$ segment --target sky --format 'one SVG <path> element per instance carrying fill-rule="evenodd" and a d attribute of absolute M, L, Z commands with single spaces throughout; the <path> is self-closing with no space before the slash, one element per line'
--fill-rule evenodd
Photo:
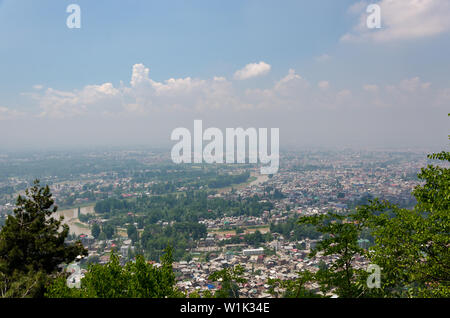
<path fill-rule="evenodd" d="M 202 119 L 204 127 L 233 128 L 280 128 L 280 148 L 330 147 L 416 149 L 448 149 L 450 101 L 450 2 L 446 0 L 317 1 L 213 0 L 180 1 L 56 0 L 0 0 L 0 150 L 55 147 L 74 148 L 88 146 L 169 146 L 175 144 L 170 139 L 171 132 L 179 126 L 193 130 L 194 119 Z M 368 4 L 378 4 L 380 9 L 381 28 L 367 28 Z M 71 13 L 65 11 L 70 4 L 79 4 L 81 28 L 68 28 L 66 21 Z"/>

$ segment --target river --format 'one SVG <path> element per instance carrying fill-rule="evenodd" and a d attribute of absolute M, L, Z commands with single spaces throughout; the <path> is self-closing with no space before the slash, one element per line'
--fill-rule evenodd
<path fill-rule="evenodd" d="M 77 235 L 84 234 L 91 234 L 88 224 L 81 222 L 78 218 L 78 208 L 72 208 L 74 209 L 69 209 L 58 211 L 56 213 L 56 217 L 59 218 L 59 216 L 64 216 L 63 224 L 69 225 L 69 233 L 73 233 Z M 81 214 L 91 214 L 95 213 L 94 210 L 94 205 L 79 208 Z"/>

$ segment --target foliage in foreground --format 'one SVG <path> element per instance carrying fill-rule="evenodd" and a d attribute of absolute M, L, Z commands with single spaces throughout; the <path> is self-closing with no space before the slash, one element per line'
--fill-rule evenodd
<path fill-rule="evenodd" d="M 167 249 L 165 254 L 161 260 L 161 265 L 159 268 L 145 261 L 143 255 L 138 255 L 135 262 L 130 261 L 123 266 L 120 265 L 118 255 L 112 254 L 109 262 L 105 265 L 95 264 L 90 266 L 84 278 L 81 279 L 81 288 L 68 288 L 66 282 L 67 277 L 63 275 L 56 279 L 48 288 L 46 296 L 52 298 L 152 298 L 183 297 L 184 295 L 175 289 L 175 276 L 172 267 L 172 258 L 171 249 Z"/>
<path fill-rule="evenodd" d="M 342 297 L 450 297 L 450 168 L 428 164 L 427 168 L 422 168 L 417 177 L 425 182 L 412 191 L 418 203 L 413 209 L 404 209 L 386 201 L 372 200 L 369 204 L 358 207 L 355 212 L 345 215 L 330 213 L 326 215 L 302 217 L 298 223 L 314 225 L 319 232 L 323 233 L 323 239 L 311 253 L 311 258 L 319 253 L 323 255 L 333 255 L 337 257 L 329 268 L 322 268 L 315 273 L 305 273 L 308 282 L 317 282 L 323 295 L 332 293 Z M 367 282 L 369 273 L 362 269 L 355 269 L 354 264 L 355 258 L 363 256 L 372 264 L 377 264 L 381 269 L 380 288 L 369 288 Z M 374 240 L 374 244 L 366 250 L 357 245 L 363 232 L 370 233 Z M 450 162 L 450 152 L 429 155 L 428 159 Z M 288 293 L 300 288 L 307 281 L 303 280 L 296 285 L 292 281 L 284 284 Z"/>
<path fill-rule="evenodd" d="M 42 187 L 37 179 L 31 188 L 26 190 L 25 197 L 19 196 L 16 203 L 17 207 L 14 211 L 14 215 L 9 215 L 0 233 L 0 297 L 42 297 L 45 290 L 45 285 L 58 271 L 58 265 L 71 262 L 79 255 L 87 255 L 87 251 L 80 242 L 70 245 L 64 243 L 69 231 L 68 225 L 62 225 L 63 216 L 58 220 L 52 217 L 57 210 L 48 186 Z"/>

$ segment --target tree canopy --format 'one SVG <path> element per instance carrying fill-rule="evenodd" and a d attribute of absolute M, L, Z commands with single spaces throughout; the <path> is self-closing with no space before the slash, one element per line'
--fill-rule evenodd
<path fill-rule="evenodd" d="M 0 233 L 0 273 L 1 277 L 0 286 L 4 295 L 19 296 L 17 295 L 27 296 L 32 294 L 31 290 L 35 291 L 37 295 L 42 295 L 44 277 L 52 274 L 58 271 L 58 265 L 71 262 L 79 255 L 87 255 L 87 251 L 79 241 L 70 245 L 65 242 L 69 232 L 69 227 L 62 224 L 63 217 L 56 219 L 52 216 L 57 210 L 48 186 L 41 187 L 39 181 L 35 180 L 33 186 L 25 191 L 25 196 L 19 195 L 13 215 L 9 215 Z"/>
<path fill-rule="evenodd" d="M 450 297 L 450 291 L 450 170 L 447 165 L 450 160 L 450 152 L 444 152 L 428 155 L 429 159 L 442 161 L 448 163 L 441 166 L 431 164 L 421 169 L 418 177 L 424 183 L 417 186 L 412 193 L 418 202 L 413 209 L 401 208 L 387 201 L 370 200 L 368 204 L 357 207 L 355 211 L 346 215 L 331 213 L 326 215 L 301 217 L 298 223 L 314 225 L 318 231 L 324 234 L 323 238 L 309 256 L 314 256 L 318 254 L 338 256 L 330 268 L 321 269 L 312 275 L 308 275 L 310 281 L 319 282 L 323 294 L 332 292 L 341 297 Z M 368 274 L 364 269 L 355 269 L 353 263 L 356 256 L 363 256 L 372 264 L 378 265 L 381 269 L 381 280 L 380 288 L 372 289 L 367 287 L 366 281 Z M 364 233 L 369 234 L 374 244 L 365 249 L 361 248 L 357 243 Z"/>
<path fill-rule="evenodd" d="M 49 288 L 46 296 L 53 298 L 153 298 L 182 297 L 185 295 L 175 289 L 175 276 L 172 267 L 173 262 L 171 248 L 168 248 L 162 257 L 160 267 L 148 263 L 142 255 L 138 255 L 135 262 L 129 261 L 123 266 L 120 265 L 119 258 L 116 254 L 112 254 L 109 262 L 105 265 L 97 264 L 90 265 L 88 270 L 81 282 L 81 286 L 79 289 L 66 287 L 66 277 L 62 276 L 55 280 Z"/>

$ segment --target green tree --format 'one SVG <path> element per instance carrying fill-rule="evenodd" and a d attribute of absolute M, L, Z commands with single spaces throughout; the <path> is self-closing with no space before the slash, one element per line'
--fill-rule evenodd
<path fill-rule="evenodd" d="M 99 236 L 101 232 L 100 226 L 98 224 L 94 223 L 92 226 L 91 231 L 92 236 L 96 239 L 98 239 Z"/>
<path fill-rule="evenodd" d="M 112 239 L 114 235 L 115 231 L 114 226 L 110 224 L 106 224 L 103 228 L 103 231 L 101 232 L 104 232 L 107 238 L 108 239 Z"/>
<path fill-rule="evenodd" d="M 45 272 L 41 271 L 35 272 L 37 271 L 30 270 L 29 272 L 25 272 L 15 271 L 10 276 L 0 271 L 0 298 L 19 298 L 42 297 L 43 292 L 45 291 L 45 286 L 49 280 L 48 276 Z"/>
<path fill-rule="evenodd" d="M 105 241 L 107 238 L 106 234 L 104 233 L 106 232 L 101 231 L 98 237 L 98 240 L 103 241 Z"/>
<path fill-rule="evenodd" d="M 346 215 L 332 214 L 300 218 L 300 222 L 314 225 L 325 236 L 312 253 L 312 257 L 320 252 L 324 255 L 337 255 L 338 257 L 329 268 L 323 268 L 313 275 L 313 280 L 319 283 L 323 292 L 334 292 L 343 297 L 450 297 L 450 191 L 450 170 L 448 166 L 450 159 L 450 152 L 444 152 L 428 155 L 428 159 L 444 161 L 447 166 L 429 165 L 421 170 L 417 177 L 424 182 L 416 187 L 412 193 L 418 202 L 413 209 L 401 208 L 387 201 L 369 200 L 368 204 L 357 206 L 356 211 Z M 368 274 L 362 269 L 354 269 L 353 264 L 354 257 L 361 255 L 381 268 L 381 288 L 369 289 L 365 281 Z M 357 240 L 370 235 L 374 244 L 366 249 L 358 247 Z"/>
<path fill-rule="evenodd" d="M 136 228 L 133 224 L 129 224 L 127 228 L 127 232 L 128 238 L 132 240 L 133 243 L 137 242 L 139 238 L 137 229 Z"/>
<path fill-rule="evenodd" d="M 382 280 L 384 292 L 392 296 L 423 297 L 450 297 L 450 291 L 450 212 L 450 168 L 433 165 L 429 165 L 422 169 L 418 176 L 424 183 L 416 187 L 413 192 L 417 202 L 416 206 L 412 209 L 403 209 L 387 202 L 374 201 L 366 209 L 371 212 L 368 222 L 375 240 L 375 245 L 370 248 L 370 258 L 372 262 L 382 267 Z M 427 158 L 450 162 L 450 152 L 442 152 L 438 154 L 431 154 Z"/>
<path fill-rule="evenodd" d="M 209 277 L 210 281 L 220 282 L 221 288 L 217 290 L 214 296 L 217 298 L 239 298 L 239 284 L 244 284 L 247 280 L 242 277 L 244 273 L 244 268 L 240 265 L 235 265 L 237 266 L 225 268 L 219 271 L 212 273 Z"/>
<path fill-rule="evenodd" d="M 355 257 L 365 255 L 365 250 L 359 247 L 358 240 L 364 224 L 355 221 L 351 215 L 347 216 L 330 212 L 327 214 L 302 217 L 298 220 L 300 224 L 312 224 L 323 234 L 323 238 L 311 252 L 309 256 L 314 257 L 320 253 L 321 256 L 336 256 L 336 259 L 328 266 L 320 266 L 320 268 L 313 276 L 315 281 L 319 283 L 322 294 L 333 292 L 340 297 L 352 298 L 366 296 L 371 292 L 363 283 L 367 278 L 367 272 L 363 269 L 358 269 L 354 267 Z"/>
<path fill-rule="evenodd" d="M 122 267 L 119 262 L 119 257 L 113 253 L 108 263 L 104 265 L 96 264 L 90 266 L 85 276 L 81 281 L 81 285 L 80 289 L 70 288 L 65 284 L 66 277 L 62 276 L 57 279 L 53 283 L 48 289 L 47 297 L 54 298 L 88 297 L 89 298 L 154 298 L 177 297 L 184 297 L 184 294 L 179 291 L 175 288 L 175 276 L 173 272 L 172 263 L 173 261 L 170 246 L 161 259 L 161 267 L 157 267 L 146 262 L 142 255 L 138 255 L 135 262 L 128 262 Z"/>
<path fill-rule="evenodd" d="M 305 287 L 305 284 L 314 280 L 314 276 L 311 272 L 307 271 L 302 271 L 297 273 L 298 277 L 294 280 L 268 279 L 267 284 L 270 286 L 268 290 L 269 294 L 277 298 L 281 296 L 281 297 L 286 298 L 320 298 L 320 295 L 309 290 Z"/>
<path fill-rule="evenodd" d="M 53 274 L 58 271 L 58 265 L 71 262 L 79 255 L 87 255 L 87 251 L 79 241 L 71 245 L 64 243 L 69 233 L 69 227 L 62 224 L 63 216 L 57 220 L 51 216 L 57 211 L 48 186 L 41 187 L 39 181 L 35 179 L 33 187 L 25 191 L 25 197 L 19 195 L 16 203 L 17 207 L 14 211 L 14 215 L 9 215 L 0 233 L 0 273 L 1 277 L 0 288 L 5 296 L 11 295 L 36 296 L 42 296 L 44 291 L 44 282 L 47 276 Z M 18 290 L 8 294 L 10 288 Z"/>

